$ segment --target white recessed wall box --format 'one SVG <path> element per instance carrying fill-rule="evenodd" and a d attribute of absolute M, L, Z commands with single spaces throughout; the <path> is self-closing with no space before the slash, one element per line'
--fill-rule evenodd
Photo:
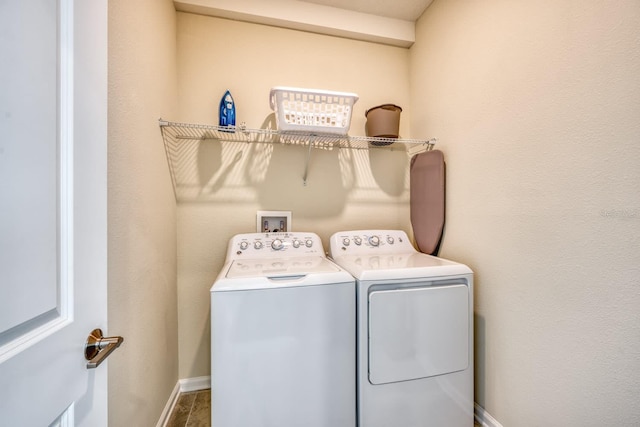
<path fill-rule="evenodd" d="M 256 221 L 257 232 L 291 232 L 292 228 L 291 211 L 257 211 L 257 223 Z"/>

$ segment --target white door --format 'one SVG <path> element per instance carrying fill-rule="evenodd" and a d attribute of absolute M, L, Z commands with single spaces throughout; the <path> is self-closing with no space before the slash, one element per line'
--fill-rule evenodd
<path fill-rule="evenodd" d="M 107 0 L 0 0 L 0 173 L 0 426 L 105 426 L 107 414 L 106 362 L 95 369 L 87 369 L 83 347 L 89 333 L 96 327 L 108 333 L 106 321 L 106 183 L 107 62 Z"/>

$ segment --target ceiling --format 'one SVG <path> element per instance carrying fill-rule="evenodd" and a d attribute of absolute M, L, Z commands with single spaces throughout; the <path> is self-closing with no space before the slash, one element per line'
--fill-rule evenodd
<path fill-rule="evenodd" d="M 374 15 L 410 21 L 416 21 L 430 4 L 434 0 L 301 0 L 304 2 L 322 5 Z"/>
<path fill-rule="evenodd" d="M 322 34 L 367 41 L 408 48 L 415 42 L 415 22 L 434 0 L 173 0 L 176 10 L 242 21 L 262 24 Z"/>

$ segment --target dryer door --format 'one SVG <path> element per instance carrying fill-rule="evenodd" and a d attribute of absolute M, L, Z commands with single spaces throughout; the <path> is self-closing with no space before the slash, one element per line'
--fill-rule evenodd
<path fill-rule="evenodd" d="M 465 283 L 445 286 L 427 286 L 423 287 L 373 291 L 369 295 L 368 333 L 369 337 L 369 381 L 373 384 L 382 384 L 424 378 L 464 370 L 469 366 L 469 289 Z"/>

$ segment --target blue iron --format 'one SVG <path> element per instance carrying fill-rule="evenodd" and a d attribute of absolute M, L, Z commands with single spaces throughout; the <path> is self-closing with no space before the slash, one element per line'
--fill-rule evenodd
<path fill-rule="evenodd" d="M 220 102 L 219 111 L 219 127 L 235 127 L 236 113 L 235 108 L 235 104 L 230 92 L 227 90 L 222 98 Z"/>

